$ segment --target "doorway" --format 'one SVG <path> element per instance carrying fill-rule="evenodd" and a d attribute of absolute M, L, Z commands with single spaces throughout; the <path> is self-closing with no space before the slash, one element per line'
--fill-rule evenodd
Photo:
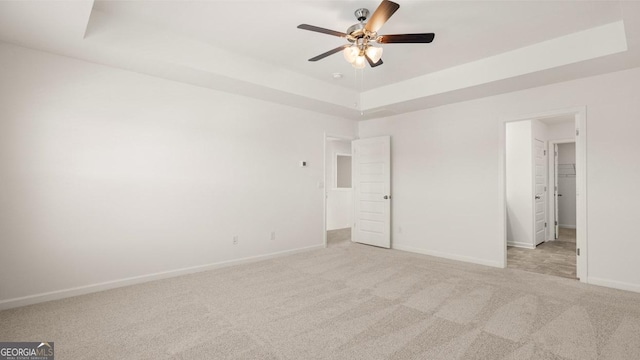
<path fill-rule="evenodd" d="M 352 161 L 351 138 L 331 136 L 325 136 L 325 156 L 324 187 L 325 221 L 324 228 L 325 232 L 324 237 L 326 247 L 345 246 L 351 244 L 351 231 L 353 212 L 352 169 Z"/>
<path fill-rule="evenodd" d="M 567 139 L 549 142 L 549 153 L 555 155 L 550 158 L 549 165 L 550 172 L 549 187 L 555 190 L 555 194 L 554 203 L 549 206 L 550 216 L 554 223 L 553 234 L 553 239 L 564 241 L 571 237 L 575 238 L 577 214 L 577 200 L 576 196 L 577 188 L 576 178 L 577 174 L 576 167 L 576 144 L 574 139 Z"/>
<path fill-rule="evenodd" d="M 504 207 L 505 266 L 522 270 L 575 279 L 587 282 L 586 235 L 586 163 L 585 108 L 578 108 L 563 112 L 551 112 L 505 121 L 503 136 L 504 143 L 502 160 Z"/>

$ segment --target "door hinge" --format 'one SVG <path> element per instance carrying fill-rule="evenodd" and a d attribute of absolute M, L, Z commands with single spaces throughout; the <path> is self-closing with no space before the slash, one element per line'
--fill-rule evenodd
<path fill-rule="evenodd" d="M 544 190 L 545 193 L 547 191 L 547 187 L 545 185 Z"/>
<path fill-rule="evenodd" d="M 555 223 L 556 227 L 558 224 L 558 222 L 556 220 Z"/>
<path fill-rule="evenodd" d="M 576 129 L 576 136 L 579 136 L 579 129 Z"/>
<path fill-rule="evenodd" d="M 545 229 L 547 226 L 547 222 L 544 223 Z"/>
<path fill-rule="evenodd" d="M 543 153 L 543 155 L 547 156 L 546 155 L 546 150 L 544 150 Z"/>
<path fill-rule="evenodd" d="M 577 256 L 580 256 L 580 248 L 577 248 L 576 251 Z"/>

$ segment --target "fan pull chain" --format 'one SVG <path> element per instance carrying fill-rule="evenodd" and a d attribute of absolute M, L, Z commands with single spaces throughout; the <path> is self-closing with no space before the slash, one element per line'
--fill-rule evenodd
<path fill-rule="evenodd" d="M 364 86 L 364 70 L 360 70 L 360 81 L 358 85 L 358 72 L 359 70 L 354 68 L 354 88 L 359 95 L 363 90 Z M 356 106 L 360 111 L 361 116 L 364 116 L 364 113 L 361 107 L 361 105 L 358 98 L 357 97 L 355 104 Z"/>
<path fill-rule="evenodd" d="M 357 93 L 358 87 L 358 83 L 357 78 L 358 76 L 357 69 L 353 68 L 354 74 L 354 88 L 356 91 Z M 355 105 L 357 109 L 360 109 L 360 104 L 358 94 L 356 94 L 356 98 Z"/>
<path fill-rule="evenodd" d="M 362 69 L 361 72 L 361 78 L 360 89 L 359 94 L 362 94 L 363 89 L 364 85 L 364 69 Z M 361 116 L 364 116 L 364 112 L 363 111 L 361 103 L 360 106 L 360 110 Z"/>

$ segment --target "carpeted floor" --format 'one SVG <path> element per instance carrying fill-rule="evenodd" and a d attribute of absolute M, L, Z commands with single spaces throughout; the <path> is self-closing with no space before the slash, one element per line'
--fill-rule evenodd
<path fill-rule="evenodd" d="M 331 230 L 327 231 L 327 247 L 342 246 L 349 246 L 351 243 L 351 228 L 344 228 L 342 229 Z"/>
<path fill-rule="evenodd" d="M 586 285 L 571 280 L 512 269 L 498 269 L 356 244 L 347 244 L 270 260 L 226 268 L 0 312 L 0 341 L 55 341 L 56 359 L 355 359 L 517 359 L 640 359 L 640 294 Z"/>

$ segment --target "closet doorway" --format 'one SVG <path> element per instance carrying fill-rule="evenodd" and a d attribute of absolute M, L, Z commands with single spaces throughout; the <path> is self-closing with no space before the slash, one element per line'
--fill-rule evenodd
<path fill-rule="evenodd" d="M 348 246 L 351 242 L 352 238 L 351 233 L 353 221 L 352 160 L 352 139 L 347 137 L 339 137 L 326 135 L 325 140 L 325 170 L 324 193 L 325 197 L 324 201 L 325 205 L 325 247 Z"/>
<path fill-rule="evenodd" d="M 565 113 L 550 113 L 516 119 L 505 122 L 504 174 L 505 178 L 505 265 L 511 268 L 586 281 L 587 262 L 586 257 L 586 177 L 585 108 Z"/>
<path fill-rule="evenodd" d="M 550 170 L 550 188 L 555 190 L 554 202 L 549 210 L 550 216 L 553 220 L 553 236 L 555 240 L 564 241 L 571 241 L 575 243 L 576 237 L 577 208 L 576 203 L 576 194 L 577 190 L 576 177 L 576 145 L 574 140 L 560 140 L 549 142 L 549 153 L 555 155 L 550 160 L 549 166 Z"/>

